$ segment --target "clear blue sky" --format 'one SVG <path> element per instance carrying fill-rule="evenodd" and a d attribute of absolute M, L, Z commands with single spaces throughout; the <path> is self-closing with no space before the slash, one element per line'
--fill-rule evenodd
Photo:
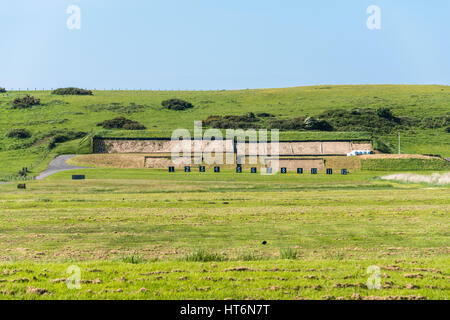
<path fill-rule="evenodd" d="M 450 0 L 308 0 L 125 0 L 0 0 L 0 85 L 9 88 L 52 88 L 66 86 L 90 88 L 193 89 L 217 89 L 260 88 L 323 84 L 450 84 Z M 366 27 L 367 7 L 373 4 L 381 7 L 381 30 L 370 30 Z M 66 12 L 68 5 L 78 5 L 81 10 L 81 30 L 69 30 L 65 24 L 69 16 Z"/>

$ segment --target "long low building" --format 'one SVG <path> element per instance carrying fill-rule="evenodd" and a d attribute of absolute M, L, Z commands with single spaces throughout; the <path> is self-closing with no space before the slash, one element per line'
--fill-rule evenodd
<path fill-rule="evenodd" d="M 275 154 L 282 156 L 345 156 L 356 150 L 365 150 L 372 151 L 373 147 L 372 142 L 367 140 L 346 140 L 324 141 L 280 141 L 275 147 L 270 143 L 264 144 L 260 144 L 252 142 L 242 142 L 231 140 L 195 140 L 175 141 L 161 138 L 153 139 L 109 138 L 101 138 L 95 137 L 93 140 L 93 153 L 135 153 L 158 154 L 168 154 L 174 151 L 182 152 L 184 150 L 189 150 L 193 153 L 197 150 L 201 150 L 202 153 L 215 152 L 221 149 L 223 153 L 234 153 L 237 157 L 250 156 L 254 156 L 264 154 L 270 155 Z"/>
<path fill-rule="evenodd" d="M 273 148 L 269 142 L 267 145 L 267 155 L 278 154 L 281 156 L 317 156 L 321 155 L 326 156 L 331 156 L 346 155 L 356 150 L 367 150 L 372 151 L 373 149 L 372 142 L 368 141 L 353 141 L 348 140 L 346 141 L 280 141 L 278 144 L 278 150 L 272 150 Z M 236 147 L 238 156 L 254 156 L 260 154 L 258 150 L 260 146 L 256 143 L 238 142 Z"/>

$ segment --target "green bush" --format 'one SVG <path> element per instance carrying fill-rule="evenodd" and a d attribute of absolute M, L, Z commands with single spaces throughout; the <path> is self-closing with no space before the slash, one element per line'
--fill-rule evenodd
<path fill-rule="evenodd" d="M 189 109 L 194 107 L 191 103 L 183 100 L 177 99 L 168 99 L 170 100 L 166 100 L 161 103 L 164 108 L 171 110 L 181 111 L 184 110 Z"/>
<path fill-rule="evenodd" d="M 80 132 L 69 131 L 65 132 L 55 132 L 51 134 L 55 134 L 51 140 L 50 141 L 48 147 L 50 150 L 55 148 L 57 143 L 61 143 L 74 140 L 83 138 L 88 133 L 84 132 Z"/>
<path fill-rule="evenodd" d="M 203 125 L 214 128 L 221 129 L 244 129 L 255 128 L 260 127 L 256 123 L 260 121 L 255 115 L 255 114 L 250 112 L 244 115 L 234 115 L 218 116 L 216 115 L 210 116 L 205 120 L 203 121 Z"/>
<path fill-rule="evenodd" d="M 445 131 L 448 133 L 450 133 L 450 126 L 446 127 Z"/>
<path fill-rule="evenodd" d="M 296 117 L 298 118 L 290 119 L 273 119 L 268 122 L 268 125 L 270 129 L 277 129 L 285 131 L 290 130 L 305 130 L 304 125 L 305 118 L 303 117 Z"/>
<path fill-rule="evenodd" d="M 0 93 L 6 93 L 6 89 L 2 87 L 0 87 Z"/>
<path fill-rule="evenodd" d="M 124 123 L 123 129 L 128 130 L 144 130 L 147 128 L 141 124 L 137 122 L 130 122 L 125 124 Z"/>
<path fill-rule="evenodd" d="M 65 88 L 59 88 L 52 91 L 52 94 L 61 95 L 93 95 L 93 93 L 91 90 L 87 90 L 73 87 L 69 87 Z"/>
<path fill-rule="evenodd" d="M 115 129 L 136 130 L 145 130 L 146 128 L 145 126 L 136 121 L 130 120 L 124 117 L 118 117 L 110 120 L 106 120 L 102 122 L 97 124 L 97 126 L 101 126 L 106 129 Z"/>
<path fill-rule="evenodd" d="M 293 260 L 297 259 L 298 255 L 298 251 L 294 249 L 290 248 L 285 248 L 287 249 L 281 249 L 280 252 L 280 259 L 286 259 Z"/>
<path fill-rule="evenodd" d="M 31 136 L 31 132 L 25 129 L 13 129 L 9 131 L 6 136 L 10 138 L 16 138 L 23 139 L 30 138 Z"/>
<path fill-rule="evenodd" d="M 309 117 L 305 119 L 304 124 L 304 128 L 307 130 L 330 131 L 333 131 L 333 128 L 327 121 L 323 120 L 318 120 L 313 117 Z"/>
<path fill-rule="evenodd" d="M 383 107 L 382 108 L 378 108 L 376 111 L 376 113 L 379 117 L 388 119 L 389 120 L 390 120 L 394 118 L 394 114 L 393 116 L 391 109 Z"/>
<path fill-rule="evenodd" d="M 131 254 L 127 256 L 126 256 L 121 259 L 122 261 L 123 262 L 133 264 L 139 264 L 145 262 L 145 261 L 146 260 L 139 255 Z"/>
<path fill-rule="evenodd" d="M 40 103 L 40 99 L 34 97 L 29 95 L 24 96 L 26 97 L 21 98 L 17 98 L 13 100 L 12 105 L 13 109 L 22 109 L 29 108 L 34 105 L 39 105 Z"/>
<path fill-rule="evenodd" d="M 374 140 L 373 138 L 373 145 L 374 149 L 386 154 L 390 154 L 394 152 L 394 148 L 388 143 L 386 143 L 379 138 L 375 138 Z"/>
<path fill-rule="evenodd" d="M 262 118 L 275 117 L 275 115 L 268 113 L 258 113 L 257 116 Z"/>
<path fill-rule="evenodd" d="M 185 261 L 192 262 L 216 262 L 225 261 L 226 259 L 223 255 L 215 253 L 210 253 L 203 250 L 199 250 L 187 255 L 184 259 Z"/>
<path fill-rule="evenodd" d="M 422 119 L 420 123 L 420 127 L 424 129 L 436 129 L 444 127 L 450 125 L 450 118 L 449 114 L 444 116 L 430 117 Z"/>
<path fill-rule="evenodd" d="M 325 111 L 318 116 L 319 119 L 324 119 L 337 131 L 366 131 L 376 133 L 389 133 L 395 129 L 404 128 L 408 128 L 411 124 L 411 120 L 406 118 L 402 119 L 393 116 L 389 109 L 385 108 L 381 108 L 375 111 L 369 108 L 362 109 L 361 107 L 350 111 L 339 109 Z"/>

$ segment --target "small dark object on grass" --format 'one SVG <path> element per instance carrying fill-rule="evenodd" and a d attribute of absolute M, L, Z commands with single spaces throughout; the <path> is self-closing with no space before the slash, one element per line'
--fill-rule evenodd
<path fill-rule="evenodd" d="M 18 184 L 17 188 L 20 189 L 26 189 L 26 184 Z"/>
<path fill-rule="evenodd" d="M 262 245 L 266 245 L 267 243 L 267 241 L 263 241 L 262 244 Z"/>

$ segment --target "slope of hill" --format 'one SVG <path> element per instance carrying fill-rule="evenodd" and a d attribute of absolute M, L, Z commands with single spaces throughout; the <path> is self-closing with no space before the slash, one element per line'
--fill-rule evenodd
<path fill-rule="evenodd" d="M 89 140 L 79 138 L 102 130 L 96 126 L 99 122 L 121 116 L 137 121 L 146 126 L 147 130 L 141 131 L 110 131 L 102 133 L 111 136 L 137 136 L 170 137 L 172 130 L 179 128 L 193 129 L 194 120 L 204 120 L 212 115 L 242 115 L 249 112 L 256 113 L 269 113 L 280 120 L 301 117 L 316 116 L 327 111 L 340 109 L 347 110 L 358 108 L 390 108 L 395 116 L 406 118 L 423 119 L 437 117 L 448 117 L 450 113 L 450 86 L 399 86 L 387 85 L 367 86 L 320 86 L 271 89 L 228 91 L 94 91 L 93 96 L 66 96 L 52 95 L 50 91 L 8 92 L 0 94 L 0 163 L 0 178 L 10 175 L 15 175 L 23 167 L 28 167 L 33 175 L 43 170 L 54 155 L 65 153 L 88 153 L 90 149 L 88 144 Z M 437 127 L 431 123 L 424 126 L 413 127 L 402 131 L 402 151 L 406 153 L 439 154 L 445 157 L 450 157 L 450 136 L 445 127 Z M 360 136 L 366 138 L 371 135 L 378 137 L 393 149 L 397 147 L 397 132 L 371 134 L 366 132 L 304 132 L 290 131 L 281 133 L 281 138 L 300 139 L 307 137 L 356 138 Z M 172 98 L 184 99 L 192 103 L 195 107 L 184 111 L 168 110 L 161 106 L 161 101 Z M 12 109 L 12 102 L 15 98 L 24 97 L 27 93 L 41 100 L 41 104 L 25 109 Z M 10 129 L 26 129 L 31 133 L 31 137 L 25 138 L 6 137 Z M 48 149 L 49 143 L 54 148 Z"/>

